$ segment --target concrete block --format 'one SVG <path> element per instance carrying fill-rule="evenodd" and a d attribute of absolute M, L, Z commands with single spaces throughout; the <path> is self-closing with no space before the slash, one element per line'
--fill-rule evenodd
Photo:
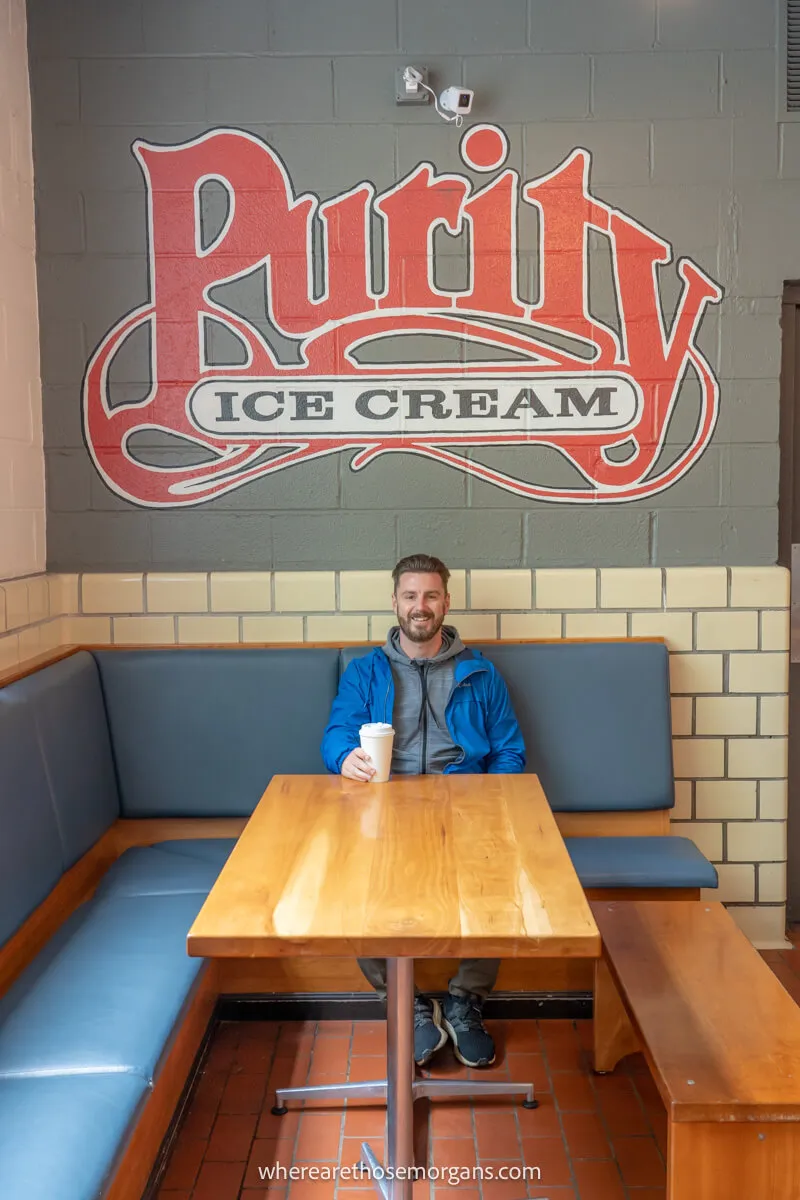
<path fill-rule="evenodd" d="M 660 4 L 658 14 L 658 44 L 668 49 L 754 49 L 773 46 L 775 42 L 775 12 L 772 0 L 747 0 L 743 3 L 730 4 L 730 0 L 705 0 L 699 5 Z"/>
<path fill-rule="evenodd" d="M 91 483 L 91 476 L 95 473 L 94 468 L 84 449 L 69 451 L 48 451 L 46 455 L 46 489 L 48 510 L 52 512 L 80 512 L 90 509 Z"/>
<path fill-rule="evenodd" d="M 269 48 L 273 52 L 300 54 L 323 54 L 389 51 L 397 47 L 397 23 L 396 6 L 393 0 L 345 0 L 334 5 L 327 0 L 304 0 L 301 14 L 294 0 L 271 0 L 268 9 Z"/>
<path fill-rule="evenodd" d="M 525 180 L 546 174 L 561 162 L 578 146 L 588 149 L 592 154 L 590 179 L 593 186 L 602 185 L 647 184 L 650 176 L 650 127 L 648 122 L 632 120 L 618 121 L 587 120 L 582 122 L 537 121 L 524 126 L 525 144 Z"/>
<path fill-rule="evenodd" d="M 45 411 L 68 403 L 78 404 L 78 386 L 82 381 L 88 356 L 88 347 L 84 324 L 77 320 L 63 320 L 52 322 L 42 322 L 40 329 L 42 378 L 44 386 L 43 398 Z M 67 389 L 61 385 L 76 385 Z"/>
<path fill-rule="evenodd" d="M 776 508 L 731 508 L 726 510 L 723 531 L 723 545 L 724 561 L 732 566 L 737 565 L 753 566 L 774 564 L 777 558 L 778 542 L 778 514 Z"/>
<path fill-rule="evenodd" d="M 309 567 L 337 569 L 372 567 L 378 569 L 395 564 L 395 514 L 330 512 L 325 514 L 283 514 L 272 518 L 274 566 L 278 568 Z"/>
<path fill-rule="evenodd" d="M 723 510 L 710 508 L 706 509 L 669 510 L 659 509 L 654 514 L 653 562 L 662 566 L 695 565 L 727 562 L 725 556 L 723 530 L 725 515 Z"/>
<path fill-rule="evenodd" d="M 527 5 L 525 0 L 497 0 L 489 6 L 480 0 L 439 0 L 433 5 L 426 0 L 399 0 L 400 46 L 405 51 L 418 54 L 443 53 L 465 54 L 513 52 L 525 47 L 527 39 Z"/>
<path fill-rule="evenodd" d="M 538 119 L 576 120 L 586 117 L 590 110 L 590 92 L 589 57 L 584 55 L 534 55 L 474 56 L 464 60 L 464 83 L 475 91 L 479 101 L 473 106 L 474 117 L 486 119 L 490 113 L 492 120 L 520 120 L 520 114 L 536 115 Z"/>
<path fill-rule="evenodd" d="M 777 504 L 779 476 L 779 449 L 777 444 L 769 445 L 737 445 L 730 447 L 730 503 L 737 507 L 765 507 Z"/>
<path fill-rule="evenodd" d="M 169 570 L 243 569 L 247 568 L 266 569 L 271 565 L 271 533 L 269 516 L 234 513 L 225 514 L 202 509 L 198 511 L 163 512 L 155 511 L 133 519 L 149 520 L 152 548 L 144 561 L 150 561 L 158 568 Z"/>
<path fill-rule="evenodd" d="M 31 75 L 31 111 L 34 128 L 61 126 L 80 121 L 80 92 L 78 62 L 72 59 L 60 58 L 39 62 Z"/>
<path fill-rule="evenodd" d="M 142 27 L 141 4 L 136 0 L 121 4 L 109 3 L 105 0 L 37 0 L 27 6 L 29 47 L 32 60 L 46 58 L 51 59 L 88 57 L 107 54 L 114 55 L 141 53 L 144 49 Z"/>
<path fill-rule="evenodd" d="M 563 0 L 555 5 L 546 0 L 533 0 L 531 8 L 530 43 L 534 50 L 549 53 L 558 53 L 580 51 L 596 54 L 613 51 L 649 50 L 655 43 L 655 0 L 606 0 L 601 4 L 586 5 L 582 0 Z"/>
<path fill-rule="evenodd" d="M 522 543 L 521 516 L 514 512 L 475 510 L 428 512 L 405 511 L 398 514 L 397 558 L 414 553 L 428 553 L 441 558 L 450 567 L 517 567 L 521 565 Z"/>
<path fill-rule="evenodd" d="M 333 116 L 331 58 L 241 58 L 213 59 L 208 82 L 207 113 L 214 124 L 258 122 L 263 123 L 319 122 Z M 370 105 L 365 104 L 364 109 L 369 113 Z"/>
<path fill-rule="evenodd" d="M 714 116 L 718 112 L 719 90 L 719 56 L 713 52 L 697 51 L 684 53 L 660 51 L 656 53 L 610 53 L 599 55 L 595 60 L 592 113 L 599 118 L 624 118 L 633 114 L 638 118 L 669 118 Z"/>
<path fill-rule="evenodd" d="M 158 58 L 112 59 L 85 59 L 80 62 L 81 118 L 83 123 L 93 125 L 118 125 L 142 122 L 192 122 L 207 110 L 205 85 L 207 65 L 202 59 L 176 57 L 171 59 Z"/>
<path fill-rule="evenodd" d="M 436 113 L 432 102 L 425 106 L 395 104 L 395 68 L 408 66 L 407 58 L 399 55 L 351 55 L 333 59 L 336 118 L 347 122 L 371 124 L 384 121 L 387 126 L 433 124 L 441 127 L 441 119 Z M 462 66 L 459 57 L 431 53 L 414 65 L 427 67 L 432 87 L 440 92 L 446 85 L 462 83 Z M 311 120 L 320 119 L 318 115 L 307 118 Z"/>
<path fill-rule="evenodd" d="M 621 506 L 575 507 L 571 509 L 565 506 L 550 510 L 538 510 L 525 516 L 525 541 L 524 564 L 532 566 L 647 566 L 650 560 L 650 521 L 648 513 Z"/>
<path fill-rule="evenodd" d="M 267 13 L 263 0 L 226 0 L 223 5 L 214 0 L 172 0 L 168 5 L 159 0 L 143 0 L 142 17 L 145 52 L 154 55 L 185 54 L 263 54 L 268 50 Z"/>
<path fill-rule="evenodd" d="M 735 181 L 750 180 L 773 180 L 778 176 L 781 145 L 781 132 L 793 127 L 788 125 L 776 126 L 774 117 L 757 119 L 737 118 L 732 121 L 733 139 L 733 176 Z"/>
<path fill-rule="evenodd" d="M 720 413 L 714 437 L 715 442 L 746 443 L 777 443 L 779 431 L 779 380 L 777 376 L 767 379 L 734 379 L 721 381 Z"/>
<path fill-rule="evenodd" d="M 722 57 L 722 113 L 736 117 L 759 118 L 775 118 L 776 106 L 776 72 L 778 68 L 777 56 L 773 49 L 727 50 Z"/>
<path fill-rule="evenodd" d="M 487 184 L 487 175 L 469 170 L 459 155 L 460 138 L 454 138 L 452 129 L 442 122 L 439 126 L 419 125 L 401 125 L 396 128 L 398 177 L 402 177 L 413 170 L 419 163 L 427 161 L 433 163 L 439 172 L 456 172 L 471 178 L 476 189 Z M 509 140 L 509 153 L 505 166 L 522 172 L 523 152 L 523 125 L 503 122 L 503 128 Z M 381 134 L 387 143 L 385 128 Z"/>
<path fill-rule="evenodd" d="M 780 374 L 780 325 L 773 314 L 728 314 L 722 322 L 722 354 L 721 373 L 725 378 L 774 379 Z"/>
<path fill-rule="evenodd" d="M 40 191 L 37 195 L 36 208 L 36 229 L 37 247 L 40 253 L 53 254 L 76 254 L 85 251 L 84 213 L 82 197 L 77 193 L 44 194 Z"/>
<path fill-rule="evenodd" d="M 56 572 L 86 569 L 106 570 L 110 569 L 140 569 L 151 558 L 150 531 L 150 516 L 145 513 L 51 513 L 47 517 L 47 570 Z"/>
<path fill-rule="evenodd" d="M 342 507 L 346 509 L 384 509 L 396 511 L 405 508 L 464 508 L 466 504 L 466 479 L 463 473 L 445 465 L 427 461 L 416 455 L 391 452 L 356 472 L 352 471 L 345 460 L 342 465 Z"/>
<path fill-rule="evenodd" d="M 305 192 L 321 193 L 323 182 L 326 191 L 332 194 L 348 190 L 363 179 L 372 182 L 379 191 L 394 185 L 397 178 L 393 132 L 384 125 L 359 124 L 356 128 L 339 123 L 298 125 L 275 124 L 250 126 L 250 131 L 258 135 L 283 159 L 296 193 Z M 433 130 L 414 130 L 418 133 L 433 133 Z"/>
<path fill-rule="evenodd" d="M 136 192 L 124 193 L 87 192 L 83 198 L 85 209 L 86 241 L 88 252 L 96 254 L 144 254 L 147 244 L 147 206 L 144 189 L 140 187 Z"/>
<path fill-rule="evenodd" d="M 669 185 L 682 177 L 695 183 L 728 182 L 731 178 L 733 145 L 732 121 L 718 117 L 701 120 L 660 120 L 653 123 L 653 183 Z"/>

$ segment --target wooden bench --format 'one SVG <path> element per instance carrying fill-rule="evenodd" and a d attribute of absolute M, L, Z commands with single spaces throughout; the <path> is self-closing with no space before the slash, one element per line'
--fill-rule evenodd
<path fill-rule="evenodd" d="M 668 1125 L 666 1200 L 800 1200 L 800 1010 L 720 902 L 668 901 L 595 902 L 592 907 L 603 941 L 603 959 L 596 963 L 594 1026 L 594 1061 L 597 1072 L 612 1071 L 623 1055 L 642 1050 L 666 1108 Z"/>

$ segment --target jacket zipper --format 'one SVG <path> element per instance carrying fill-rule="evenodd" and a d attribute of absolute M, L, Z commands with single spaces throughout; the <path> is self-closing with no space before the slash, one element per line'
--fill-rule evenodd
<path fill-rule="evenodd" d="M 422 765 L 421 774 L 427 774 L 427 745 L 428 723 L 427 686 L 426 666 L 423 662 L 420 667 L 422 710 Z"/>

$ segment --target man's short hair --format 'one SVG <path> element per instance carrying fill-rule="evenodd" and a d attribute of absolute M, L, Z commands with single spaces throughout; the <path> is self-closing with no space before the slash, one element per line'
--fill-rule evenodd
<path fill-rule="evenodd" d="M 426 554 L 414 554 L 401 559 L 396 565 L 392 573 L 395 595 L 396 593 L 400 577 L 406 573 L 438 574 L 442 581 L 444 591 L 447 593 L 450 574 L 449 570 L 440 559 Z"/>

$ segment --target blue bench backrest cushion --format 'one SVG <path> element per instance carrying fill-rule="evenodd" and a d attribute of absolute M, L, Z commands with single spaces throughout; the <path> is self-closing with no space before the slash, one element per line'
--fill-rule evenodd
<path fill-rule="evenodd" d="M 106 717 L 97 667 L 90 653 L 81 651 L 0 690 L 0 704 L 24 709 L 32 718 L 43 759 L 63 851 L 63 869 L 68 869 L 91 847 L 119 815 L 119 804 Z"/>
<path fill-rule="evenodd" d="M 526 744 L 528 772 L 538 774 L 553 811 L 603 811 L 660 809 L 674 805 L 668 653 L 664 644 L 655 642 L 511 644 L 476 646 L 492 661 L 505 678 Z"/>
<path fill-rule="evenodd" d="M 528 773 L 538 774 L 553 811 L 601 811 L 660 809 L 674 805 L 668 653 L 664 644 L 656 642 L 563 643 L 471 644 L 493 662 L 506 681 L 526 746 Z M 352 660 L 369 652 L 365 647 L 348 647 L 341 651 L 341 674 Z"/>
<path fill-rule="evenodd" d="M 339 650 L 318 648 L 117 650 L 94 652 L 100 672 L 118 778 L 122 817 L 249 816 L 274 774 L 325 774 L 319 746 L 338 684 Z"/>
<path fill-rule="evenodd" d="M 58 881 L 62 872 L 62 849 L 45 768 L 31 712 L 26 707 L 0 703 L 0 946 L 6 941 L 45 898 Z"/>

